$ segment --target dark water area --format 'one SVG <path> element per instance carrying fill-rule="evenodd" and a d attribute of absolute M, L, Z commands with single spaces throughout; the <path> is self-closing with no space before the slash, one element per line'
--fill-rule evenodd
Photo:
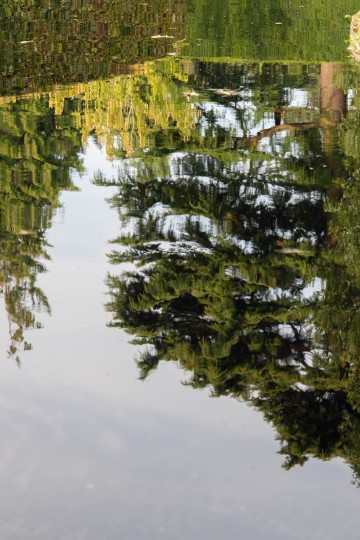
<path fill-rule="evenodd" d="M 359 244 L 360 68 L 348 53 L 350 17 L 359 8 L 350 0 L 337 5 L 319 0 L 239 2 L 208 0 L 172 2 L 157 0 L 135 4 L 96 0 L 89 2 L 11 2 L 0 6 L 0 283 L 2 303 L 0 311 L 0 431 L 2 436 L 0 537 L 11 540 L 176 539 L 325 539 L 357 539 L 360 522 L 358 507 L 360 472 L 360 301 Z"/>

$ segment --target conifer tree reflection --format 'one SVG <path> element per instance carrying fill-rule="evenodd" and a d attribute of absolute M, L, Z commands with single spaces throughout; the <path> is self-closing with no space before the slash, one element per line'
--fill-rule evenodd
<path fill-rule="evenodd" d="M 227 394 L 251 400 L 261 407 L 261 397 L 254 397 L 254 388 L 268 401 L 271 395 L 284 397 L 299 382 L 309 386 L 319 375 L 319 370 L 306 360 L 312 348 L 311 308 L 314 300 L 303 293 L 309 281 L 307 276 L 326 226 L 321 197 L 316 188 L 308 193 L 308 184 L 291 186 L 264 183 L 259 172 L 263 166 L 253 159 L 251 165 L 252 177 L 247 173 L 221 173 L 220 164 L 208 157 L 185 155 L 177 159 L 179 168 L 192 171 L 190 178 L 178 178 L 174 173 L 160 182 L 148 175 L 124 178 L 116 203 L 121 208 L 132 199 L 133 205 L 127 205 L 124 217 L 132 223 L 132 232 L 117 240 L 127 247 L 121 254 L 114 251 L 111 256 L 112 262 L 134 262 L 138 267 L 121 278 L 113 277 L 108 280 L 114 298 L 108 309 L 116 313 L 114 324 L 137 336 L 135 342 L 152 346 L 138 361 L 142 378 L 162 360 L 176 360 L 192 374 L 190 384 L 196 387 L 211 386 L 214 396 Z M 278 171 L 268 168 L 268 177 L 276 178 Z M 292 196 L 295 203 L 288 204 Z M 216 176 L 210 174 L 215 168 Z"/>
<path fill-rule="evenodd" d="M 80 168 L 78 156 L 81 142 L 80 134 L 69 126 L 67 120 L 61 118 L 55 119 L 54 113 L 48 106 L 46 98 L 37 100 L 23 100 L 2 104 L 0 110 L 0 282 L 9 324 L 10 345 L 8 349 L 9 355 L 19 360 L 18 350 L 31 348 L 31 344 L 26 341 L 24 333 L 26 329 L 40 326 L 36 319 L 35 312 L 51 310 L 46 294 L 37 286 L 37 276 L 46 270 L 45 262 L 49 257 L 47 253 L 46 229 L 51 226 L 52 213 L 59 203 L 58 196 L 61 189 L 71 189 L 70 168 Z"/>
<path fill-rule="evenodd" d="M 227 395 L 246 400 L 262 411 L 276 429 L 286 468 L 303 463 L 310 457 L 326 459 L 339 455 L 349 462 L 357 479 L 360 472 L 360 448 L 356 429 L 360 420 L 357 359 L 358 340 L 356 308 L 358 293 L 354 260 L 346 262 L 347 219 L 354 224 L 355 196 L 345 178 L 353 174 L 350 163 L 338 149 L 328 161 L 329 149 L 321 140 L 321 118 L 307 126 L 289 127 L 281 137 L 276 129 L 244 134 L 237 145 L 227 152 L 222 147 L 229 134 L 219 140 L 215 113 L 206 139 L 202 138 L 201 153 L 188 150 L 163 156 L 148 151 L 143 158 L 124 162 L 119 193 L 112 201 L 123 221 L 124 231 L 110 257 L 113 263 L 131 263 L 120 276 L 110 276 L 108 282 L 112 298 L 107 308 L 114 314 L 113 324 L 135 336 L 134 342 L 148 347 L 139 359 L 140 377 L 144 378 L 164 360 L 176 361 L 191 375 L 187 383 L 196 388 L 210 387 L 213 396 Z M 332 134 L 326 141 L 334 140 L 339 129 L 336 124 L 325 126 Z M 202 126 L 204 132 L 210 124 L 207 117 Z"/>

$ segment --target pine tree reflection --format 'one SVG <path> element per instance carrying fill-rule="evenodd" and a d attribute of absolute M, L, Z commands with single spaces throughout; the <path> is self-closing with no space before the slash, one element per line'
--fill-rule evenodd
<path fill-rule="evenodd" d="M 187 382 L 195 388 L 209 387 L 214 396 L 228 395 L 248 401 L 261 411 L 276 429 L 287 468 L 313 457 L 325 459 L 340 455 L 350 463 L 357 479 L 360 470 L 358 457 L 360 449 L 356 428 L 359 423 L 357 349 L 358 338 L 356 308 L 358 295 L 353 266 L 348 266 L 345 254 L 346 237 L 351 229 L 345 229 L 342 220 L 352 208 L 346 195 L 351 183 L 339 191 L 338 186 L 352 170 L 339 146 L 337 122 L 325 125 L 328 137 L 323 145 L 321 119 L 332 112 L 322 106 L 321 117 L 305 129 L 287 129 L 279 136 L 277 130 L 261 134 L 244 133 L 242 143 L 226 154 L 222 146 L 229 136 L 223 126 L 224 138 L 217 138 L 216 106 L 211 121 L 206 117 L 200 129 L 209 129 L 199 152 L 185 151 L 125 160 L 118 195 L 112 200 L 123 222 L 123 230 L 110 257 L 113 264 L 130 263 L 120 276 L 109 276 L 108 283 L 112 299 L 107 308 L 114 314 L 113 324 L 135 336 L 134 342 L 148 347 L 138 360 L 141 378 L 145 378 L 163 361 L 176 361 L 191 375 Z M 331 140 L 335 143 L 331 164 L 329 160 Z"/>

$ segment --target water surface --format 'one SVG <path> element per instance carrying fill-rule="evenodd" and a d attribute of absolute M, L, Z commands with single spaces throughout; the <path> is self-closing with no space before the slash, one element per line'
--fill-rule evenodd
<path fill-rule="evenodd" d="M 209 0 L 196 2 L 145 2 L 136 7 L 125 2 L 70 2 L 31 6 L 21 2 L 2 6 L 0 132 L 1 353 L 0 375 L 2 454 L 1 535 L 8 539 L 55 539 L 180 538 L 357 539 L 360 460 L 359 369 L 358 176 L 358 104 L 359 70 L 347 54 L 348 15 L 358 8 L 349 0 L 340 8 L 310 0 L 289 9 L 288 2 L 261 1 L 257 7 Z"/>

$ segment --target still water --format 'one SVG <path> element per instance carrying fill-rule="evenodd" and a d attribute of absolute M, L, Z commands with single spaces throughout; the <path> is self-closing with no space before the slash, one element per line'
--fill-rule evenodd
<path fill-rule="evenodd" d="M 253 3 L 225 0 L 129 2 L 102 1 L 20 2 L 0 5 L 0 243 L 1 327 L 0 360 L 1 504 L 0 537 L 8 540 L 229 539 L 356 539 L 360 524 L 358 506 L 360 475 L 360 301 L 359 244 L 360 69 L 348 55 L 349 16 L 359 10 L 355 1 L 347 0 L 338 8 L 333 2 L 268 0 Z"/>

